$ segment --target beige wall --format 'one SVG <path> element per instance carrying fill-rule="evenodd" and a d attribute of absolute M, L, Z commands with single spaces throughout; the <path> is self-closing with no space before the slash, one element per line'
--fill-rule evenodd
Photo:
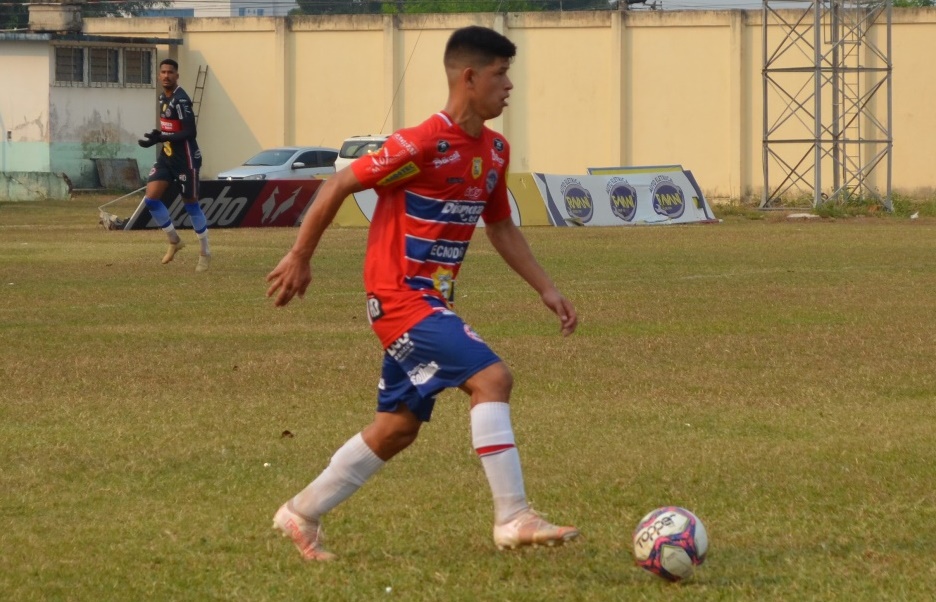
<path fill-rule="evenodd" d="M 49 170 L 49 138 L 50 50 L 48 45 L 25 41 L 8 43 L 0 59 L 0 73 L 4 74 L 6 79 L 0 102 L 0 172 Z"/>
<path fill-rule="evenodd" d="M 178 36 L 185 42 L 174 51 L 181 64 L 182 84 L 191 94 L 199 65 L 210 66 L 199 122 L 199 142 L 205 153 L 204 176 L 211 177 L 262 148 L 280 144 L 338 145 L 348 135 L 386 132 L 418 123 L 444 104 L 446 92 L 441 56 L 447 36 L 457 27 L 478 23 L 502 31 L 518 44 L 519 52 L 510 74 L 515 85 L 508 111 L 491 125 L 511 139 L 514 172 L 583 173 L 588 166 L 679 164 L 693 171 L 708 198 L 759 197 L 763 188 L 762 148 L 763 122 L 761 11 L 642 11 L 638 12 L 544 13 L 274 18 L 198 19 L 87 19 L 85 33 Z M 936 56 L 936 9 L 893 11 L 893 185 L 896 192 L 911 194 L 936 188 L 936 113 L 931 107 L 936 88 L 932 56 Z M 878 113 L 887 107 L 882 91 L 876 99 Z M 883 43 L 883 25 L 868 34 Z M 772 30 L 770 50 L 782 33 Z"/>

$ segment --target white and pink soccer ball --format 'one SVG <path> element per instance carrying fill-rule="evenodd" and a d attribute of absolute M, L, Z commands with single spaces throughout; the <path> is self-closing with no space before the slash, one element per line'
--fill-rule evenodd
<path fill-rule="evenodd" d="M 660 577 L 670 581 L 680 581 L 693 575 L 696 567 L 703 563 L 708 549 L 708 538 L 704 525 L 693 513 L 681 507 L 669 506 L 656 509 L 646 515 L 638 524 L 634 532 L 633 539 L 635 560 L 638 566 Z"/>

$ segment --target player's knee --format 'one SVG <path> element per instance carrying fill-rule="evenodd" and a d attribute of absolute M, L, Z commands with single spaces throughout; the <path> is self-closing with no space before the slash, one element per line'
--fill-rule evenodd
<path fill-rule="evenodd" d="M 417 439 L 419 431 L 417 427 L 417 429 L 404 430 L 398 431 L 392 434 L 393 446 L 401 450 L 409 446 Z"/>
<path fill-rule="evenodd" d="M 474 399 L 478 401 L 499 401 L 508 402 L 513 387 L 513 377 L 511 372 L 504 362 L 499 362 L 484 369 L 467 381 L 465 387 Z"/>

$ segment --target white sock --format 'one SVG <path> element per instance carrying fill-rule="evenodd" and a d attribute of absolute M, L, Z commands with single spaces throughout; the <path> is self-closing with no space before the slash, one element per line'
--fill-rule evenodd
<path fill-rule="evenodd" d="M 200 233 L 195 233 L 200 243 L 201 255 L 207 256 L 211 254 L 209 246 L 208 233 L 206 229 L 205 231 Z"/>
<path fill-rule="evenodd" d="M 516 446 L 510 419 L 510 407 L 508 403 L 500 402 L 483 402 L 476 405 L 470 412 L 471 420 L 472 443 L 480 458 L 492 492 L 496 525 L 507 523 L 528 508 L 519 456 Z"/>
<path fill-rule="evenodd" d="M 385 464 L 365 443 L 360 432 L 344 444 L 333 456 L 328 466 L 317 478 L 291 500 L 295 511 L 305 517 L 316 520 L 353 494 Z"/>
<path fill-rule="evenodd" d="M 177 243 L 180 241 L 180 237 L 174 225 L 170 222 L 168 226 L 161 228 L 167 234 L 169 241 L 173 243 Z"/>

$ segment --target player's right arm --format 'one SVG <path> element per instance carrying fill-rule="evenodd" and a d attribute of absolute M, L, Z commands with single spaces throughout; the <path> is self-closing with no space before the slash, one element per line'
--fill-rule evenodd
<path fill-rule="evenodd" d="M 292 249 L 282 258 L 274 270 L 269 273 L 266 279 L 269 285 L 266 295 L 270 297 L 275 295 L 274 306 L 285 306 L 295 296 L 303 297 L 311 280 L 311 271 L 310 262 L 324 232 L 334 219 L 342 203 L 349 195 L 364 189 L 352 170 L 348 167 L 341 170 L 324 182 L 304 218 Z"/>

